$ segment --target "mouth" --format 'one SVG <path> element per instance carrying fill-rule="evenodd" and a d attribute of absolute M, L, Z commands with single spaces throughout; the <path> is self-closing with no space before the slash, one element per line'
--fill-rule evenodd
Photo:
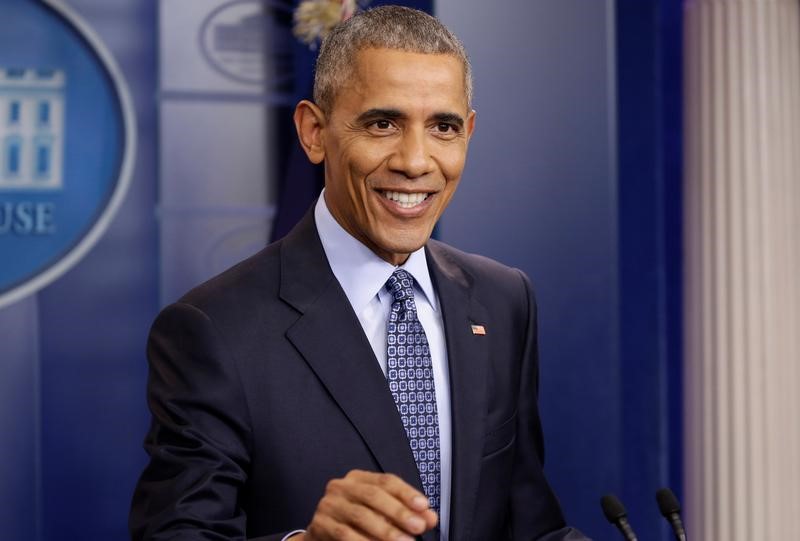
<path fill-rule="evenodd" d="M 431 192 L 413 192 L 409 193 L 385 190 L 380 191 L 380 194 L 386 199 L 405 209 L 410 209 L 422 204 L 425 201 L 434 194 Z"/>

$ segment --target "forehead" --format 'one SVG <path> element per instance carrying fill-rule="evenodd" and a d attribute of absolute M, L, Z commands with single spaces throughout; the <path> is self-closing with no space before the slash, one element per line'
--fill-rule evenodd
<path fill-rule="evenodd" d="M 404 102 L 417 104 L 453 108 L 466 111 L 467 105 L 464 65 L 456 56 L 445 54 L 429 54 L 382 48 L 370 48 L 358 51 L 350 76 L 343 86 L 341 96 L 348 102 L 347 96 L 354 97 L 362 101 L 364 107 L 379 106 L 399 106 Z"/>

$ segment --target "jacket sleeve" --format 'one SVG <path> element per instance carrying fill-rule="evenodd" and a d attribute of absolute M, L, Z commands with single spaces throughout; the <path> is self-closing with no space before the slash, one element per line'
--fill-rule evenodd
<path fill-rule="evenodd" d="M 251 423 L 235 361 L 211 319 L 199 309 L 189 304 L 179 303 L 166 308 L 154 322 L 148 342 L 149 377 L 147 395 L 153 422 L 143 444 L 150 458 L 135 490 L 129 520 L 132 540 L 240 540 L 246 537 L 246 517 L 239 503 L 250 465 Z M 279 541 L 288 531 L 259 539 Z"/>

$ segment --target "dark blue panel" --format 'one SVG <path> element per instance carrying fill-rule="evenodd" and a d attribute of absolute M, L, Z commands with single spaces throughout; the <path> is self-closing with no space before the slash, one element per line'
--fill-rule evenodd
<path fill-rule="evenodd" d="M 620 305 L 622 390 L 622 456 L 626 474 L 614 490 L 620 493 L 641 538 L 668 540 L 671 536 L 655 505 L 654 492 L 662 486 L 671 486 L 679 495 L 681 491 L 681 314 L 681 4 L 676 1 L 618 0 L 617 21 L 620 248 Z"/>
<path fill-rule="evenodd" d="M 683 154 L 683 2 L 676 0 L 660 2 L 661 29 L 660 76 L 662 122 L 661 126 L 662 170 L 664 175 L 663 226 L 666 304 L 666 335 L 668 443 L 669 447 L 668 474 L 667 480 L 679 499 L 683 501 L 683 402 L 684 396 L 683 371 Z"/>

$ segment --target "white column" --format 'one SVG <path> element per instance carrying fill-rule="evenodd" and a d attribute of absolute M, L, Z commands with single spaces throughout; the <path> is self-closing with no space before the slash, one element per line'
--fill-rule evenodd
<path fill-rule="evenodd" d="M 736 541 L 796 539 L 800 514 L 800 242 L 800 5 L 797 0 L 687 0 L 685 4 L 685 322 L 686 512 L 690 539 Z"/>

